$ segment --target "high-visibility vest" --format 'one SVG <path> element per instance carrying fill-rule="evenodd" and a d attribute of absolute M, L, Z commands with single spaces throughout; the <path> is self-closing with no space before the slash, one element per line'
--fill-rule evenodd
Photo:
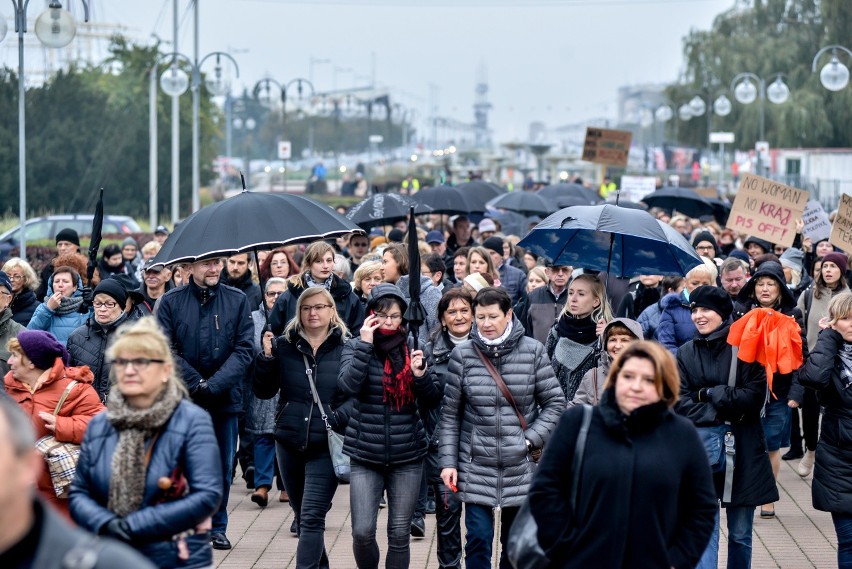
<path fill-rule="evenodd" d="M 613 181 L 608 184 L 602 183 L 600 187 L 599 194 L 603 199 L 608 199 L 609 194 L 617 190 L 617 186 Z"/>
<path fill-rule="evenodd" d="M 416 178 L 412 178 L 410 185 L 411 189 L 415 191 L 419 191 L 420 187 L 419 180 Z M 409 181 L 406 179 L 402 181 L 401 187 L 405 190 L 409 188 Z"/>

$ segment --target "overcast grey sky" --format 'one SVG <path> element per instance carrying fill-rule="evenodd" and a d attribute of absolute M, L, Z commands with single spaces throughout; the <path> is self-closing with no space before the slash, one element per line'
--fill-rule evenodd
<path fill-rule="evenodd" d="M 438 0 L 427 2 L 408 0 L 200 0 L 200 53 L 234 50 L 241 70 L 240 82 L 250 87 L 267 74 L 280 81 L 308 75 L 310 57 L 332 60 L 314 67 L 314 82 L 318 90 L 331 90 L 334 80 L 334 67 L 353 69 L 336 74 L 339 89 L 354 84 L 354 74 L 370 76 L 372 53 L 376 54 L 376 80 L 398 94 L 397 101 L 416 107 L 422 120 L 428 112 L 431 83 L 437 85 L 439 114 L 472 123 L 475 80 L 480 63 L 485 64 L 493 109 L 489 118 L 497 141 L 526 138 L 530 121 L 539 120 L 553 126 L 616 114 L 616 90 L 622 85 L 676 80 L 683 66 L 682 39 L 692 28 L 709 29 L 715 16 L 735 4 L 732 0 Z M 152 33 L 171 40 L 173 0 L 94 0 L 95 21 L 125 24 L 140 41 L 149 41 Z M 178 0 L 181 24 L 180 51 L 192 54 L 190 0 Z"/>

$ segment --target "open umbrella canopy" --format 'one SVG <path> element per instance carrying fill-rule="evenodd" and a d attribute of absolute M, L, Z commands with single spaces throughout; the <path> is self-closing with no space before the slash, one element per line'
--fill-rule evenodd
<path fill-rule="evenodd" d="M 529 192 L 511 192 L 499 196 L 491 200 L 486 204 L 489 208 L 506 210 L 516 212 L 528 216 L 537 215 L 542 216 L 546 216 L 559 209 L 554 202 L 535 193 Z"/>
<path fill-rule="evenodd" d="M 455 186 L 458 190 L 464 193 L 471 203 L 477 206 L 485 207 L 485 205 L 488 201 L 506 193 L 506 189 L 496 184 L 479 180 L 463 183 Z"/>
<path fill-rule="evenodd" d="M 653 192 L 645 197 L 641 200 L 650 207 L 656 207 L 667 210 L 682 213 L 690 217 L 697 218 L 704 215 L 712 215 L 714 212 L 714 207 L 706 199 L 689 188 L 673 187 L 668 187 Z"/>
<path fill-rule="evenodd" d="M 518 245 L 551 259 L 555 265 L 565 265 L 606 272 L 617 277 L 631 277 L 644 274 L 682 276 L 702 262 L 686 239 L 669 226 L 657 220 L 646 212 L 607 204 L 595 206 L 575 206 L 560 210 L 539 223 Z"/>
<path fill-rule="evenodd" d="M 481 213 L 485 211 L 485 204 L 479 204 L 455 187 L 445 186 L 441 185 L 427 188 L 421 190 L 412 197 L 413 202 L 430 206 L 434 213 L 453 214 L 460 214 Z"/>
<path fill-rule="evenodd" d="M 415 215 L 428 214 L 433 211 L 430 206 L 423 204 L 415 204 L 409 198 L 393 193 L 379 193 L 371 196 L 355 205 L 347 212 L 345 217 L 362 228 L 366 229 L 376 226 L 383 225 L 406 219 L 409 214 L 410 205 L 415 205 Z"/>
<path fill-rule="evenodd" d="M 723 228 L 726 224 L 733 205 L 717 198 L 706 198 L 709 203 L 713 206 L 713 217 Z"/>
<path fill-rule="evenodd" d="M 234 197 L 205 207 L 183 220 L 168 238 L 155 258 L 156 263 L 190 262 L 216 256 L 227 256 L 248 251 L 270 249 L 294 243 L 311 241 L 338 236 L 354 232 L 363 233 L 362 229 L 327 206 L 299 195 L 244 191 Z"/>
<path fill-rule="evenodd" d="M 558 183 L 543 187 L 535 193 L 541 196 L 556 201 L 560 198 L 569 196 L 582 198 L 586 203 L 582 205 L 592 205 L 597 204 L 603 201 L 601 197 L 593 190 L 578 184 L 570 183 Z"/>
<path fill-rule="evenodd" d="M 647 211 L 648 207 L 647 205 L 641 202 L 636 202 L 624 199 L 619 199 L 617 203 L 614 199 L 609 199 L 604 202 L 606 204 L 616 205 L 620 207 L 645 211 Z"/>

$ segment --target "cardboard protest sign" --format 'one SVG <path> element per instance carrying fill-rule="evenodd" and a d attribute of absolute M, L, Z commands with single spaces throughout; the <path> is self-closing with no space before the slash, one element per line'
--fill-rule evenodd
<path fill-rule="evenodd" d="M 795 236 L 795 221 L 801 218 L 808 200 L 808 192 L 791 187 L 769 179 L 747 173 L 743 175 L 727 224 L 728 228 L 741 233 L 755 236 L 786 247 L 792 246 Z"/>
<path fill-rule="evenodd" d="M 621 180 L 620 189 L 624 198 L 635 202 L 639 202 L 647 195 L 655 191 L 656 187 L 656 178 L 649 176 L 622 176 Z"/>
<path fill-rule="evenodd" d="M 830 243 L 840 248 L 847 253 L 852 252 L 852 196 L 843 193 L 840 200 L 838 210 L 831 230 Z"/>
<path fill-rule="evenodd" d="M 803 229 L 803 236 L 810 238 L 813 244 L 830 237 L 832 228 L 828 215 L 824 210 L 821 204 L 815 200 L 811 200 L 807 202 L 803 215 L 804 228 Z"/>
<path fill-rule="evenodd" d="M 588 127 L 586 132 L 582 160 L 590 162 L 626 168 L 632 137 L 632 132 Z"/>
<path fill-rule="evenodd" d="M 713 187 L 697 187 L 692 189 L 699 195 L 706 198 L 712 198 L 719 199 L 719 193 L 717 189 Z"/>

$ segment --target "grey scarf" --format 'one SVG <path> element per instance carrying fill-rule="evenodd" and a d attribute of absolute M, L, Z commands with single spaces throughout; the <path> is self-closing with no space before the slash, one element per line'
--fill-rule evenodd
<path fill-rule="evenodd" d="M 840 377 L 843 384 L 843 388 L 846 389 L 852 386 L 852 344 L 844 342 L 838 354 L 842 363 L 842 368 L 840 371 Z"/>
<path fill-rule="evenodd" d="M 124 397 L 114 385 L 108 396 L 107 418 L 119 434 L 119 439 L 112 458 L 108 505 L 108 509 L 122 517 L 137 510 L 141 507 L 144 495 L 146 472 L 145 457 L 146 453 L 145 442 L 167 422 L 183 397 L 175 383 L 171 380 L 150 408 L 140 409 L 130 406 Z"/>
<path fill-rule="evenodd" d="M 82 296 L 70 297 L 63 297 L 60 300 L 60 306 L 53 312 L 58 315 L 63 315 L 75 312 L 78 312 L 83 300 Z M 45 306 L 49 298 L 47 295 L 44 300 Z"/>
<path fill-rule="evenodd" d="M 320 286 L 325 286 L 326 290 L 330 291 L 333 283 L 334 274 L 330 275 L 328 279 L 323 282 L 315 282 L 309 270 L 305 275 L 305 283 L 308 289 L 309 288 Z"/>

